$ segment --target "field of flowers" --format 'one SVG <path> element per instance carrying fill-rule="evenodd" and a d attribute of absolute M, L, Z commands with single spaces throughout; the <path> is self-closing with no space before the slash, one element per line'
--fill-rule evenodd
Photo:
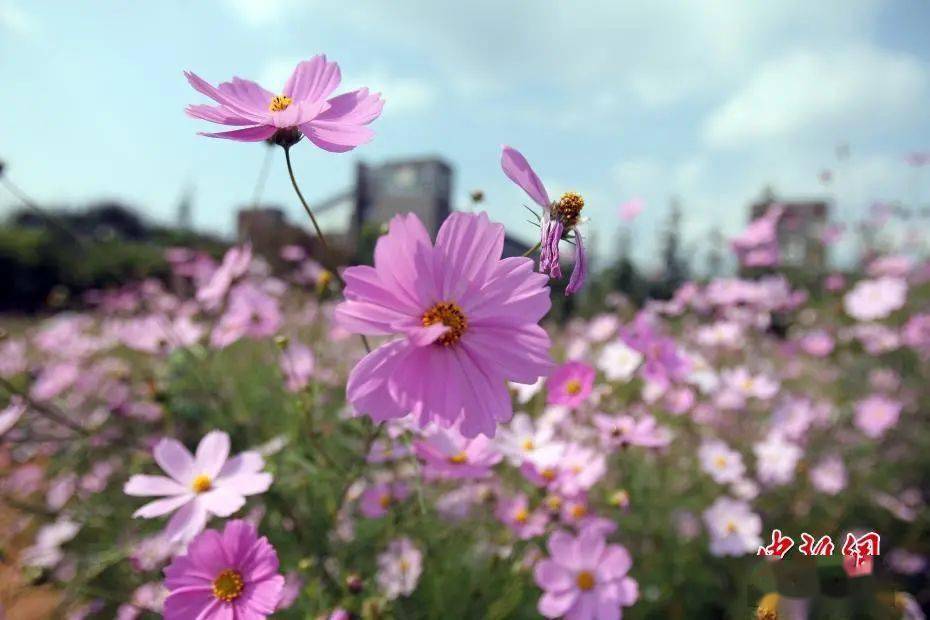
<path fill-rule="evenodd" d="M 597 315 L 560 322 L 550 319 L 550 279 L 567 281 L 566 295 L 580 292 L 588 276 L 582 237 L 584 198 L 572 192 L 553 199 L 522 154 L 505 146 L 500 163 L 514 187 L 514 209 L 527 195 L 539 209 L 540 242 L 529 256 L 501 259 L 504 230 L 484 213 L 454 213 L 432 240 L 415 215 L 396 216 L 377 243 L 373 264 L 329 270 L 299 247 L 284 248 L 291 270 L 278 275 L 247 246 L 232 247 L 220 261 L 184 247 L 169 251 L 172 280 L 135 282 L 88 296 L 89 309 L 28 321 L 0 318 L 0 543 L 4 552 L 0 617 L 137 618 L 517 618 L 922 618 L 929 601 L 930 513 L 926 508 L 930 486 L 930 263 L 893 253 L 875 254 L 854 273 L 833 273 L 808 290 L 796 289 L 783 276 L 686 282 L 671 299 L 635 308 L 618 293 L 605 298 Z M 291 149 L 347 151 L 371 139 L 382 100 L 365 89 L 331 97 L 339 82 L 338 66 L 319 57 L 301 64 L 278 96 L 238 77 L 215 88 L 192 73 L 189 82 L 217 105 L 192 105 L 189 115 L 237 128 L 211 136 L 281 145 L 291 171 Z M 744 264 L 774 264 L 771 211 L 733 244 Z M 38 587 L 50 601 L 40 616 L 22 610 Z M 573 248 L 571 274 L 563 276 L 559 251 Z"/>

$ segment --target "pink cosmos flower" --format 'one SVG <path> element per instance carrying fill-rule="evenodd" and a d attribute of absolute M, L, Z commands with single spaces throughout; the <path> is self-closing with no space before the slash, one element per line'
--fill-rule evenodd
<path fill-rule="evenodd" d="M 500 500 L 495 511 L 495 516 L 503 523 L 521 540 L 526 540 L 542 534 L 549 519 L 543 511 L 531 509 L 528 498 L 525 493 L 519 493 L 514 497 Z"/>
<path fill-rule="evenodd" d="M 246 244 L 242 246 L 234 246 L 227 251 L 220 265 L 209 276 L 197 291 L 196 298 L 206 309 L 210 310 L 219 306 L 225 297 L 234 281 L 244 275 L 248 270 L 252 261 L 252 252 L 251 245 Z"/>
<path fill-rule="evenodd" d="M 702 470 L 713 478 L 716 483 L 723 484 L 732 483 L 740 480 L 745 472 L 745 467 L 740 453 L 729 448 L 723 441 L 713 440 L 702 443 L 698 450 L 698 455 Z"/>
<path fill-rule="evenodd" d="M 596 373 L 593 367 L 583 362 L 577 361 L 570 361 L 556 368 L 547 380 L 547 403 L 566 406 L 573 409 L 578 407 L 586 401 L 591 394 L 593 387 Z"/>
<path fill-rule="evenodd" d="M 756 459 L 757 478 L 761 483 L 771 485 L 780 485 L 788 483 L 793 479 L 798 461 L 803 455 L 803 450 L 797 445 L 789 441 L 778 433 L 771 433 L 764 441 L 756 443 L 753 448 Z"/>
<path fill-rule="evenodd" d="M 422 569 L 422 554 L 407 537 L 402 537 L 391 542 L 385 552 L 378 556 L 378 572 L 376 578 L 379 586 L 389 600 L 393 600 L 401 596 L 409 596 L 416 588 Z"/>
<path fill-rule="evenodd" d="M 134 517 L 155 518 L 177 511 L 166 526 L 165 535 L 170 542 L 190 540 L 204 529 L 209 513 L 223 518 L 230 516 L 244 505 L 246 496 L 265 492 L 273 481 L 270 473 L 261 472 L 265 462 L 257 452 L 248 451 L 228 460 L 230 445 L 229 435 L 220 431 L 212 431 L 202 438 L 194 456 L 177 440 L 164 438 L 155 447 L 153 453 L 156 462 L 170 476 L 133 475 L 123 488 L 126 494 L 134 496 L 163 496 L 143 506 L 134 513 Z"/>
<path fill-rule="evenodd" d="M 814 330 L 805 334 L 800 340 L 800 347 L 808 354 L 815 357 L 826 357 L 833 351 L 835 344 L 833 337 L 826 330 Z"/>
<path fill-rule="evenodd" d="M 619 210 L 620 217 L 624 220 L 629 222 L 635 219 L 643 210 L 645 206 L 645 201 L 641 198 L 634 198 L 627 201 L 620 205 Z"/>
<path fill-rule="evenodd" d="M 836 455 L 832 455 L 824 458 L 812 467 L 809 472 L 809 476 L 812 484 L 817 490 L 830 495 L 835 495 L 845 488 L 847 483 L 847 473 L 842 459 Z"/>
<path fill-rule="evenodd" d="M 279 94 L 269 92 L 254 82 L 236 77 L 215 87 L 191 72 L 184 73 L 192 87 L 220 105 L 191 105 L 186 108 L 187 115 L 223 125 L 241 128 L 217 133 L 201 133 L 206 136 L 241 141 L 259 141 L 274 139 L 283 145 L 290 146 L 304 136 L 320 148 L 333 152 L 345 152 L 371 140 L 375 132 L 366 127 L 380 115 L 383 105 L 380 94 L 372 94 L 364 88 L 327 99 L 341 82 L 341 72 L 336 62 L 328 62 L 324 54 L 299 63 Z"/>
<path fill-rule="evenodd" d="M 305 388 L 313 375 L 315 366 L 315 356 L 310 348 L 298 342 L 291 342 L 281 354 L 279 362 L 281 370 L 284 375 L 286 389 L 291 392 L 297 392 Z"/>
<path fill-rule="evenodd" d="M 854 288 L 845 295 L 843 302 L 846 313 L 850 316 L 860 321 L 869 321 L 883 319 L 904 305 L 907 295 L 907 283 L 902 279 L 887 277 L 883 277 L 875 280 L 864 280 L 856 284 Z"/>
<path fill-rule="evenodd" d="M 280 327 L 282 319 L 278 301 L 257 286 L 248 281 L 237 285 L 230 293 L 228 306 L 211 335 L 210 343 L 213 347 L 223 348 L 235 342 L 244 336 L 254 339 L 266 338 L 276 333 Z"/>
<path fill-rule="evenodd" d="M 255 526 L 243 520 L 234 520 L 227 523 L 222 533 L 216 530 L 204 531 L 191 541 L 186 554 L 177 556 L 165 570 L 165 587 L 170 591 L 164 603 L 164 619 L 169 620 L 219 620 L 240 619 L 259 620 L 273 614 L 281 597 L 285 579 L 279 572 L 279 561 L 275 550 L 265 537 L 259 537 Z"/>
<path fill-rule="evenodd" d="M 609 416 L 604 414 L 595 414 L 594 423 L 601 434 L 601 440 L 604 445 L 613 448 L 623 448 L 634 445 L 652 448 L 658 448 L 668 445 L 672 439 L 669 429 L 658 425 L 654 417 L 648 414 L 638 418 L 628 415 Z"/>
<path fill-rule="evenodd" d="M 518 151 L 508 146 L 502 148 L 501 165 L 504 172 L 510 179 L 525 191 L 534 202 L 542 208 L 540 252 L 540 271 L 555 279 L 562 278 L 559 251 L 559 243 L 563 240 L 568 240 L 570 233 L 574 232 L 575 254 L 575 266 L 565 291 L 566 295 L 573 294 L 580 290 L 586 277 L 587 267 L 587 260 L 582 238 L 578 226 L 581 222 L 580 215 L 584 205 L 584 198 L 575 192 L 565 192 L 558 201 L 551 202 L 544 186 L 524 156 Z"/>
<path fill-rule="evenodd" d="M 368 354 L 350 373 L 346 395 L 354 408 L 378 421 L 414 414 L 422 427 L 432 420 L 446 426 L 458 423 L 464 436 L 494 435 L 497 424 L 511 419 L 512 405 L 506 382 L 533 383 L 551 369 L 548 334 L 537 324 L 551 306 L 545 277 L 534 273 L 531 259 L 518 257 L 501 259 L 504 235 L 503 226 L 490 223 L 486 214 L 454 213 L 443 223 L 434 246 L 421 222 L 414 214 L 393 217 L 387 234 L 378 239 L 373 266 L 353 266 L 344 271 L 346 301 L 335 308 L 336 323 L 350 332 L 374 335 L 401 335 Z"/>
<path fill-rule="evenodd" d="M 501 460 L 502 456 L 496 449 L 489 438 L 485 436 L 477 436 L 473 438 L 464 437 L 453 429 L 437 429 L 427 435 L 427 439 L 414 443 L 415 453 L 424 463 L 424 475 L 428 477 L 456 479 L 467 479 L 484 478 L 491 475 L 491 468 Z"/>
<path fill-rule="evenodd" d="M 539 613 L 548 618 L 564 617 L 573 620 L 619 620 L 622 616 L 621 607 L 632 606 L 638 598 L 638 583 L 627 575 L 632 565 L 632 560 L 628 551 L 620 545 L 606 543 L 603 534 L 587 528 L 576 537 L 564 531 L 553 532 L 546 545 L 551 557 L 539 561 L 533 571 L 536 584 L 545 591 L 538 604 Z"/>
<path fill-rule="evenodd" d="M 392 483 L 379 483 L 370 487 L 363 492 L 359 502 L 360 511 L 367 518 L 380 518 L 386 515 L 391 506 L 406 499 L 410 494 L 409 488 L 404 482 L 396 482 Z"/>
<path fill-rule="evenodd" d="M 717 499 L 703 514 L 704 520 L 711 538 L 710 549 L 712 554 L 716 556 L 738 556 L 756 552 L 762 543 L 761 535 L 762 523 L 760 516 L 752 512 L 748 503 L 723 496 Z"/>
<path fill-rule="evenodd" d="M 10 400 L 9 405 L 0 411 L 0 437 L 7 433 L 18 421 L 26 411 L 26 405 L 21 397 L 14 395 Z"/>
<path fill-rule="evenodd" d="M 72 386 L 79 377 L 80 371 L 76 363 L 69 361 L 51 363 L 43 369 L 29 391 L 31 396 L 35 401 L 46 401 L 56 397 Z"/>
<path fill-rule="evenodd" d="M 854 423 L 865 435 L 874 439 L 879 437 L 897 424 L 902 408 L 901 402 L 879 394 L 873 394 L 855 404 L 855 414 Z"/>

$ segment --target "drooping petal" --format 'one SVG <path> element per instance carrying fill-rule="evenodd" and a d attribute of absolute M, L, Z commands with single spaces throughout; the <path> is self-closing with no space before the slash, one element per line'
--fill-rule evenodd
<path fill-rule="evenodd" d="M 134 512 L 133 517 L 140 518 L 153 518 L 165 515 L 178 509 L 193 499 L 193 494 L 185 494 L 168 497 L 150 502 L 144 505 Z"/>
<path fill-rule="evenodd" d="M 183 486 L 188 487 L 194 476 L 194 459 L 185 446 L 175 439 L 162 438 L 153 450 L 153 455 L 156 462 L 162 469 Z"/>
<path fill-rule="evenodd" d="M 196 475 L 203 474 L 209 476 L 211 479 L 217 477 L 226 461 L 230 448 L 230 439 L 227 433 L 215 430 L 208 433 L 202 438 L 197 448 L 195 460 Z"/>
<path fill-rule="evenodd" d="M 550 201 L 544 186 L 524 156 L 517 150 L 505 145 L 502 150 L 501 165 L 505 174 L 528 194 L 532 200 L 545 209 L 549 207 Z"/>
<path fill-rule="evenodd" d="M 583 287 L 587 272 L 587 260 L 584 248 L 581 234 L 576 227 L 575 232 L 576 247 L 575 252 L 575 264 L 568 285 L 565 290 L 565 296 L 577 293 Z"/>
<path fill-rule="evenodd" d="M 309 60 L 298 63 L 281 92 L 295 101 L 303 101 L 314 102 L 323 100 L 338 87 L 341 80 L 341 73 L 337 63 L 333 62 L 328 62 L 325 55 L 318 55 Z"/>
<path fill-rule="evenodd" d="M 220 132 L 199 132 L 200 136 L 241 141 L 254 142 L 263 141 L 273 136 L 277 130 L 273 125 L 257 125 L 259 126 L 249 127 L 243 129 Z"/>
<path fill-rule="evenodd" d="M 138 496 L 169 496 L 187 493 L 190 489 L 180 484 L 175 480 L 164 476 L 134 475 L 126 483 L 123 490 L 127 495 Z"/>

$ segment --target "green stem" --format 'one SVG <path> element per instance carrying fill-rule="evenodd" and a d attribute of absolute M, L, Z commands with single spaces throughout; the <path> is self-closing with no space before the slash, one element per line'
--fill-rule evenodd
<path fill-rule="evenodd" d="M 0 378 L 0 387 L 2 387 L 11 394 L 18 395 L 25 401 L 29 408 L 49 419 L 78 433 L 86 437 L 92 435 L 92 433 L 80 425 L 72 421 L 63 413 L 56 410 L 52 407 L 35 401 L 26 393 L 18 389 L 4 378 Z"/>
<path fill-rule="evenodd" d="M 541 242 L 537 242 L 536 244 L 524 253 L 523 252 L 522 257 L 528 257 L 535 253 L 541 246 Z"/>

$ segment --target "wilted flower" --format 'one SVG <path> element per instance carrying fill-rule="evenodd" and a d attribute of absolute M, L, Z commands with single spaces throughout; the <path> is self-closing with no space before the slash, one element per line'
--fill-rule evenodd
<path fill-rule="evenodd" d="M 443 223 L 434 246 L 420 220 L 412 214 L 392 218 L 388 233 L 377 241 L 374 267 L 356 266 L 344 270 L 346 300 L 336 308 L 335 319 L 347 331 L 376 335 L 402 335 L 368 354 L 351 372 L 346 393 L 354 408 L 378 421 L 414 414 L 422 426 L 433 420 L 447 426 L 458 422 L 464 436 L 494 435 L 497 424 L 511 419 L 512 404 L 505 380 L 531 384 L 550 370 L 549 337 L 537 323 L 551 306 L 544 276 L 532 273 L 532 262 L 525 258 L 500 259 L 504 240 L 503 226 L 491 223 L 485 214 L 454 213 Z"/>
<path fill-rule="evenodd" d="M 275 550 L 265 537 L 259 537 L 255 526 L 243 520 L 234 520 L 227 523 L 222 533 L 216 530 L 206 530 L 192 540 L 185 555 L 177 556 L 165 570 L 165 586 L 170 592 L 164 603 L 164 616 L 166 620 L 187 620 L 194 618 L 205 620 L 223 620 L 231 618 L 250 618 L 258 620 L 274 613 L 281 597 L 285 579 L 278 573 L 279 561 Z"/>
<path fill-rule="evenodd" d="M 166 526 L 165 535 L 170 542 L 190 540 L 204 528 L 209 514 L 224 517 L 230 516 L 245 504 L 245 496 L 261 493 L 267 490 L 272 480 L 271 475 L 261 471 L 265 463 L 259 453 L 248 451 L 228 460 L 230 446 L 229 435 L 220 431 L 213 431 L 202 437 L 194 457 L 178 440 L 164 438 L 156 445 L 153 452 L 156 462 L 170 476 L 133 475 L 123 488 L 126 494 L 136 496 L 165 496 L 143 506 L 134 513 L 134 517 L 155 518 L 177 511 Z"/>
<path fill-rule="evenodd" d="M 546 545 L 551 557 L 539 561 L 533 571 L 536 584 L 545 591 L 538 605 L 539 613 L 548 618 L 566 617 L 576 620 L 618 620 L 621 615 L 620 608 L 633 605 L 638 598 L 638 583 L 627 575 L 633 562 L 627 550 L 619 545 L 606 543 L 603 534 L 592 529 L 585 529 L 576 538 L 564 531 L 553 532 Z"/>
<path fill-rule="evenodd" d="M 587 260 L 582 238 L 578 227 L 581 221 L 581 212 L 585 203 L 581 195 L 574 192 L 565 192 L 558 201 L 551 202 L 544 186 L 523 155 L 518 151 L 508 146 L 503 146 L 501 164 L 504 173 L 527 193 L 533 201 L 542 208 L 540 252 L 540 271 L 555 279 L 562 278 L 560 262 L 559 243 L 573 236 L 575 247 L 575 266 L 565 291 L 567 296 L 579 291 L 583 285 L 587 270 Z"/>
<path fill-rule="evenodd" d="M 299 63 L 279 94 L 269 92 L 254 82 L 236 77 L 215 87 L 191 72 L 184 73 L 192 87 L 220 105 L 191 105 L 186 108 L 187 115 L 223 125 L 241 127 L 234 130 L 200 135 L 243 141 L 273 140 L 283 145 L 291 146 L 304 136 L 320 148 L 333 152 L 345 152 L 371 140 L 375 133 L 366 126 L 380 115 L 383 105 L 379 94 L 372 94 L 364 88 L 327 99 L 338 86 L 341 80 L 340 70 L 336 62 L 328 62 L 323 54 Z"/>

